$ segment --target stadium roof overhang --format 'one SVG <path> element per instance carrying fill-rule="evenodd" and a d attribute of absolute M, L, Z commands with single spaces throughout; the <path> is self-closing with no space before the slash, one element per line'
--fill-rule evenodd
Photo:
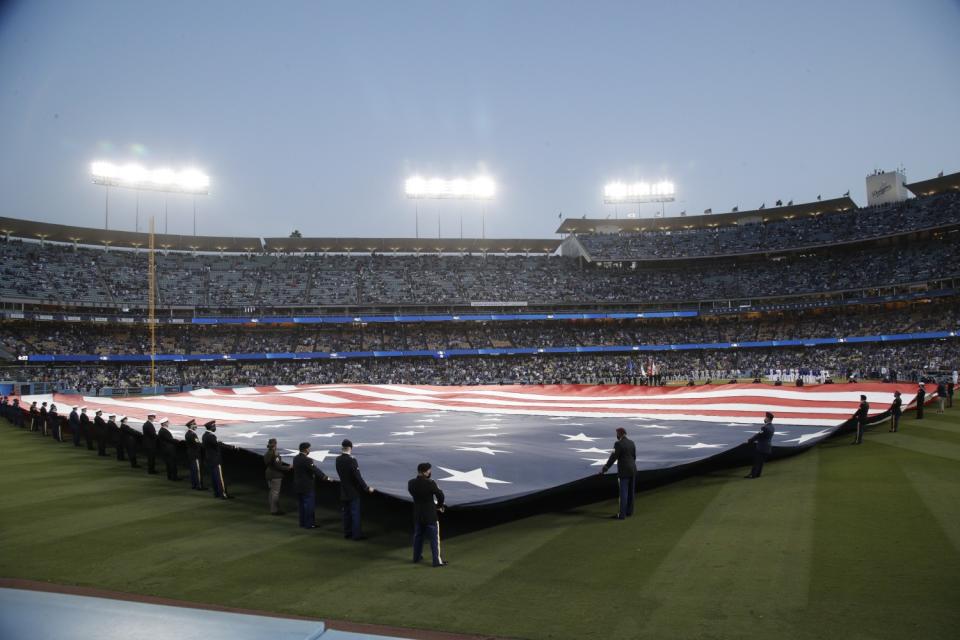
<path fill-rule="evenodd" d="M 942 175 L 930 179 L 907 184 L 906 187 L 918 197 L 934 195 L 947 192 L 955 192 L 960 191 L 960 172 L 956 172 L 948 175 Z"/>
<path fill-rule="evenodd" d="M 576 218 L 565 219 L 556 232 L 560 234 L 579 233 L 628 233 L 644 231 L 660 231 L 736 225 L 744 223 L 766 222 L 771 220 L 788 219 L 854 210 L 858 207 L 850 197 L 843 197 L 794 205 L 725 213 L 661 218 L 622 218 L 618 219 Z"/>
<path fill-rule="evenodd" d="M 149 234 L 126 231 L 105 230 L 0 217 L 0 234 L 17 238 L 84 245 L 124 248 L 143 248 L 149 246 Z M 163 250 L 213 252 L 262 252 L 261 238 L 251 237 L 190 236 L 167 234 L 155 234 L 155 248 Z"/>
<path fill-rule="evenodd" d="M 383 254 L 398 253 L 441 253 L 454 254 L 471 253 L 518 254 L 553 253 L 559 247 L 560 241 L 556 239 L 485 239 L 469 238 L 465 239 L 453 238 L 429 239 L 393 238 L 286 238 L 265 238 L 265 249 L 269 252 L 314 253 L 379 253 Z"/>

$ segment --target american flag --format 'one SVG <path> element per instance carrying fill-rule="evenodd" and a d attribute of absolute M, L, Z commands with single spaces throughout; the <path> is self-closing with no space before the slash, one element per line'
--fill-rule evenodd
<path fill-rule="evenodd" d="M 758 384 L 735 384 L 692 387 L 641 387 L 621 385 L 468 386 L 360 385 L 310 385 L 207 389 L 167 395 L 131 398 L 86 397 L 58 394 L 53 399 L 61 408 L 80 405 L 127 417 L 136 429 L 150 412 L 170 418 L 173 434 L 181 438 L 185 430 L 177 427 L 194 418 L 200 423 L 216 418 L 220 442 L 262 455 L 268 438 L 276 438 L 281 452 L 292 457 L 301 441 L 312 443 L 312 456 L 327 473 L 335 475 L 333 463 L 344 437 L 351 440 L 365 480 L 379 491 L 408 501 L 406 484 L 420 462 L 431 462 L 435 478 L 453 506 L 476 506 L 505 501 L 548 490 L 596 475 L 612 450 L 615 428 L 623 426 L 636 444 L 640 474 L 704 460 L 742 446 L 759 429 L 766 411 L 776 414 L 774 448 L 805 448 L 817 443 L 848 423 L 858 408 L 861 394 L 867 395 L 872 421 L 887 415 L 896 390 L 902 391 L 905 409 L 915 405 L 917 386 L 905 383 L 783 387 Z"/>

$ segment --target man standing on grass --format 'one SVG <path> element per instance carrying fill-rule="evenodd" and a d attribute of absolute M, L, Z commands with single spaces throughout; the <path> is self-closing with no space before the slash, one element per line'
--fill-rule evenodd
<path fill-rule="evenodd" d="M 155 426 L 153 422 L 156 418 L 156 414 L 151 413 L 147 415 L 147 419 L 142 426 L 142 432 L 141 447 L 147 458 L 147 472 L 150 474 L 157 474 L 155 467 L 157 448 L 157 435 Z"/>
<path fill-rule="evenodd" d="M 98 409 L 95 414 L 94 423 L 94 432 L 97 442 L 98 456 L 105 457 L 107 456 L 106 448 L 107 440 L 107 425 L 102 416 L 102 410 Z"/>
<path fill-rule="evenodd" d="M 176 441 L 168 428 L 169 420 L 164 417 L 160 422 L 160 428 L 158 432 L 158 441 L 161 455 L 165 464 L 167 479 L 171 481 L 179 481 L 177 470 L 176 457 Z"/>
<path fill-rule="evenodd" d="M 356 540 L 362 540 L 366 539 L 361 530 L 361 503 L 360 498 L 363 493 L 373 493 L 374 489 L 366 484 L 360 473 L 356 459 L 352 455 L 352 442 L 345 438 L 342 442 L 342 454 L 336 458 L 336 468 L 340 481 L 341 503 L 343 518 L 343 529 L 345 538 Z"/>
<path fill-rule="evenodd" d="M 894 400 L 891 409 L 891 425 L 889 431 L 892 432 L 897 432 L 901 415 L 902 415 L 902 400 L 900 391 L 896 390 L 894 393 Z"/>
<path fill-rule="evenodd" d="M 93 426 L 92 422 L 87 414 L 87 407 L 82 407 L 80 419 L 81 421 L 81 430 L 88 450 L 92 451 L 94 449 L 93 444 Z"/>
<path fill-rule="evenodd" d="M 187 431 L 184 438 L 185 442 L 188 466 L 190 471 L 191 487 L 194 490 L 203 490 L 202 477 L 200 466 L 201 445 L 200 438 L 196 432 L 196 419 L 191 419 L 186 423 Z"/>
<path fill-rule="evenodd" d="M 922 381 L 919 383 L 916 401 L 916 419 L 923 419 L 924 406 L 926 393 L 924 384 Z"/>
<path fill-rule="evenodd" d="M 277 451 L 277 440 L 274 438 L 270 438 L 267 444 L 267 451 L 264 456 L 265 472 L 265 477 L 268 488 L 268 504 L 269 510 L 272 515 L 283 515 L 284 512 L 280 510 L 279 500 L 283 477 L 286 472 L 290 471 L 291 466 L 283 462 Z"/>
<path fill-rule="evenodd" d="M 759 478 L 761 476 L 763 467 L 766 459 L 772 451 L 772 439 L 774 435 L 775 429 L 772 423 L 775 415 L 770 412 L 766 412 L 764 423 L 760 431 L 747 440 L 749 443 L 754 445 L 754 457 L 753 466 L 750 474 L 744 477 L 751 479 Z"/>
<path fill-rule="evenodd" d="M 634 443 L 626 436 L 626 430 L 619 426 L 616 430 L 616 440 L 613 452 L 601 470 L 600 475 L 605 475 L 615 462 L 618 467 L 617 473 L 619 486 L 619 512 L 610 518 L 621 520 L 632 515 L 634 510 L 634 500 L 636 485 L 636 451 Z"/>
<path fill-rule="evenodd" d="M 131 468 L 141 468 L 137 461 L 138 439 L 138 434 L 128 423 L 128 418 L 124 415 L 120 420 L 120 428 L 123 439 L 124 446 L 129 460 Z"/>
<path fill-rule="evenodd" d="M 124 449 L 122 441 L 122 434 L 119 426 L 116 421 L 116 414 L 112 414 L 108 416 L 107 429 L 108 439 L 110 444 L 116 448 L 116 461 L 125 461 L 124 453 Z"/>
<path fill-rule="evenodd" d="M 333 480 L 315 465 L 314 461 L 309 457 L 310 449 L 310 443 L 304 442 L 298 446 L 299 454 L 293 459 L 294 481 L 294 488 L 298 498 L 298 506 L 299 526 L 306 529 L 316 528 L 315 519 L 315 496 L 317 480 L 332 482 Z M 275 511 L 273 515 L 279 515 L 283 512 Z M 271 509 L 275 506 L 271 502 Z"/>
<path fill-rule="evenodd" d="M 72 409 L 68 419 L 71 431 L 73 443 L 74 447 L 81 447 L 81 442 L 80 419 L 78 411 L 78 407 L 74 406 Z"/>
<path fill-rule="evenodd" d="M 59 442 L 61 440 L 60 435 L 60 420 L 55 403 L 51 404 L 49 413 L 48 414 L 48 424 L 49 428 L 48 430 L 53 439 Z"/>
<path fill-rule="evenodd" d="M 47 417 L 48 411 L 47 406 L 47 402 L 42 402 L 39 412 L 39 421 L 37 425 L 35 430 L 39 430 L 44 437 L 48 434 L 46 432 L 47 428 Z"/>
<path fill-rule="evenodd" d="M 230 499 L 226 491 L 221 462 L 221 454 L 218 440 L 215 434 L 216 428 L 216 420 L 211 420 L 204 424 L 206 430 L 202 438 L 202 442 L 205 464 L 211 477 L 215 498 Z"/>
<path fill-rule="evenodd" d="M 869 412 L 869 406 L 866 395 L 860 395 L 860 404 L 857 411 L 854 416 L 854 420 L 856 421 L 856 431 L 855 440 L 850 444 L 862 444 L 864 431 L 865 429 Z"/>
<path fill-rule="evenodd" d="M 431 477 L 432 472 L 430 463 L 420 463 L 417 468 L 418 476 L 408 481 L 408 490 L 414 502 L 414 517 L 413 562 L 418 564 L 422 559 L 423 542 L 425 535 L 429 541 L 432 557 L 432 566 L 441 567 L 448 564 L 441 556 L 439 523 L 437 513 L 445 510 L 443 493 Z"/>

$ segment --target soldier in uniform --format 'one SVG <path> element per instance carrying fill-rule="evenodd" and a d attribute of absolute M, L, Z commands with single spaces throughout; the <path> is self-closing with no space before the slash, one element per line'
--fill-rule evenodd
<path fill-rule="evenodd" d="M 169 420 L 165 418 L 160 420 L 160 428 L 157 435 L 161 455 L 165 464 L 167 479 L 171 481 L 179 481 L 177 470 L 176 457 L 176 442 L 172 434 L 168 428 Z"/>
<path fill-rule="evenodd" d="M 203 451 L 205 464 L 212 481 L 215 498 L 230 499 L 226 491 L 221 462 L 221 456 L 219 443 L 215 434 L 216 428 L 216 420 L 211 420 L 204 424 L 206 430 L 202 438 Z"/>
<path fill-rule="evenodd" d="M 264 454 L 265 474 L 265 478 L 268 488 L 268 506 L 269 510 L 272 515 L 283 515 L 284 512 L 280 509 L 279 498 L 284 474 L 291 470 L 291 465 L 284 463 L 277 451 L 277 441 L 274 437 L 268 440 L 266 453 Z M 301 527 L 303 525 L 301 516 Z"/>
<path fill-rule="evenodd" d="M 196 420 L 192 419 L 186 423 L 187 430 L 185 437 L 187 460 L 190 473 L 191 483 L 192 490 L 203 490 L 202 475 L 200 467 L 201 445 L 200 439 L 196 432 L 197 425 Z"/>
<path fill-rule="evenodd" d="M 749 438 L 748 443 L 754 445 L 754 460 L 751 472 L 745 478 L 760 478 L 765 460 L 772 452 L 772 440 L 775 430 L 773 424 L 774 414 L 766 411 L 764 423 L 760 431 Z"/>
<path fill-rule="evenodd" d="M 147 472 L 150 474 L 156 474 L 155 463 L 156 461 L 157 447 L 156 429 L 152 421 L 156 419 L 156 415 L 151 413 L 147 415 L 147 420 L 142 426 L 141 448 L 144 452 L 147 458 Z"/>
<path fill-rule="evenodd" d="M 610 518 L 622 520 L 632 515 L 634 510 L 634 498 L 636 491 L 636 451 L 634 443 L 627 436 L 624 428 L 618 427 L 616 431 L 616 439 L 613 452 L 601 469 L 600 475 L 605 474 L 615 461 L 618 468 L 617 472 L 619 488 L 619 512 Z"/>
<path fill-rule="evenodd" d="M 918 388 L 916 404 L 916 419 L 923 419 L 924 405 L 926 393 L 924 384 L 920 381 Z"/>
<path fill-rule="evenodd" d="M 98 456 L 103 457 L 107 457 L 106 445 L 107 447 L 107 426 L 106 422 L 103 418 L 103 413 L 101 409 L 99 409 L 95 412 L 94 425 L 94 433 L 97 443 Z"/>
<path fill-rule="evenodd" d="M 35 430 L 39 430 L 44 437 L 48 434 L 46 432 L 47 428 L 47 417 L 48 411 L 47 406 L 47 402 L 42 402 L 39 412 L 39 419 Z"/>
<path fill-rule="evenodd" d="M 366 539 L 361 530 L 361 495 L 365 493 L 373 493 L 374 489 L 366 484 L 360 473 L 356 459 L 352 455 L 352 442 L 345 438 L 342 442 L 342 454 L 336 458 L 336 468 L 340 481 L 340 487 L 344 537 L 355 540 L 362 540 Z"/>
<path fill-rule="evenodd" d="M 333 481 L 322 470 L 318 468 L 309 456 L 310 444 L 306 442 L 299 444 L 299 454 L 293 458 L 294 486 L 298 499 L 299 527 L 310 529 L 316 528 L 315 519 L 315 502 L 316 480 L 327 481 Z"/>
<path fill-rule="evenodd" d="M 91 422 L 87 414 L 87 407 L 83 406 L 81 409 L 80 421 L 82 434 L 87 446 L 87 450 L 93 450 L 93 430 Z"/>
<path fill-rule="evenodd" d="M 865 429 L 869 411 L 869 406 L 866 395 L 860 395 L 860 404 L 854 418 L 856 422 L 856 429 L 855 440 L 850 444 L 862 444 L 863 438 L 863 434 Z"/>
<path fill-rule="evenodd" d="M 30 423 L 30 431 L 37 431 L 37 428 L 39 416 L 39 412 L 36 401 L 33 401 L 29 409 Z"/>
<path fill-rule="evenodd" d="M 69 415 L 68 422 L 70 427 L 73 443 L 75 447 L 81 447 L 81 441 L 80 420 L 77 406 L 73 406 Z"/>
<path fill-rule="evenodd" d="M 51 403 L 50 409 L 47 416 L 49 434 L 57 441 L 61 441 L 60 432 L 60 420 L 55 403 Z"/>
<path fill-rule="evenodd" d="M 112 414 L 108 416 L 107 429 L 107 435 L 110 445 L 114 446 L 116 451 L 116 461 L 125 461 L 124 453 L 124 449 L 122 441 L 122 436 L 120 428 L 116 421 L 116 415 Z"/>
<path fill-rule="evenodd" d="M 898 430 L 900 418 L 902 414 L 902 400 L 900 391 L 897 389 L 894 393 L 894 400 L 891 409 L 891 423 L 889 431 L 892 432 L 897 432 Z"/>
<path fill-rule="evenodd" d="M 137 461 L 138 439 L 138 433 L 128 423 L 128 418 L 124 415 L 120 420 L 120 428 L 123 439 L 124 448 L 126 449 L 127 458 L 129 459 L 131 468 L 141 468 Z"/>
<path fill-rule="evenodd" d="M 13 420 L 14 425 L 20 428 L 24 428 L 24 420 L 23 415 L 20 404 L 20 400 L 18 397 L 13 399 L 11 409 Z"/>
<path fill-rule="evenodd" d="M 435 482 L 431 477 L 432 472 L 430 463 L 420 463 L 417 468 L 417 476 L 408 482 L 408 491 L 413 499 L 414 507 L 413 563 L 421 562 L 424 537 L 428 538 L 432 555 L 432 563 L 435 568 L 449 564 L 441 558 L 440 537 L 439 525 L 437 511 L 444 512 L 444 495 Z"/>

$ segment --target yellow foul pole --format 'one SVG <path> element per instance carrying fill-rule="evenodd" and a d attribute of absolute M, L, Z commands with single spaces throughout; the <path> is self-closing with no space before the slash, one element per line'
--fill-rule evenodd
<path fill-rule="evenodd" d="M 156 275 L 155 252 L 154 219 L 152 215 L 149 224 L 148 276 L 148 318 L 151 348 L 150 355 L 150 387 L 156 386 L 155 373 L 156 339 L 156 311 L 155 307 L 156 293 Z"/>

